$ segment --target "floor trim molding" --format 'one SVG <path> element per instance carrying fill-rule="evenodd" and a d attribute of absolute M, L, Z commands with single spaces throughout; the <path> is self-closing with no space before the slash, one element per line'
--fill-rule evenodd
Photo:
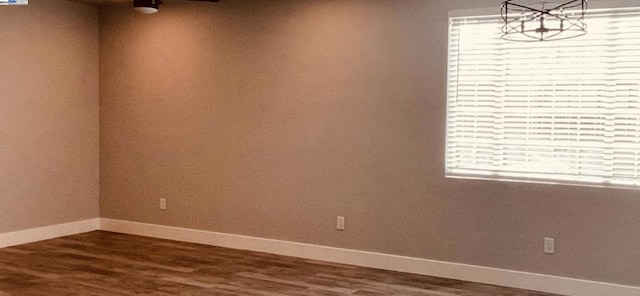
<path fill-rule="evenodd" d="M 605 295 L 628 296 L 635 296 L 640 295 L 640 287 L 629 286 L 524 272 L 432 260 L 323 246 L 237 235 L 152 224 L 101 218 L 99 229 L 107 231 L 166 239 L 204 244 L 208 245 L 255 251 L 332 262 L 433 276 L 511 287 L 572 296 L 600 296 Z"/>
<path fill-rule="evenodd" d="M 90 219 L 66 223 L 23 230 L 21 230 L 0 234 L 0 248 L 2 248 L 24 244 L 51 239 L 88 232 L 100 229 L 99 228 L 100 221 L 100 218 Z"/>
<path fill-rule="evenodd" d="M 640 287 L 629 286 L 532 273 L 417 258 L 330 247 L 270 239 L 151 224 L 102 218 L 96 218 L 23 230 L 0 234 L 0 248 L 7 247 L 99 230 L 204 244 L 209 245 L 262 252 L 339 263 L 433 276 L 546 292 L 570 296 L 599 296 L 603 295 L 632 296 L 640 295 Z"/>

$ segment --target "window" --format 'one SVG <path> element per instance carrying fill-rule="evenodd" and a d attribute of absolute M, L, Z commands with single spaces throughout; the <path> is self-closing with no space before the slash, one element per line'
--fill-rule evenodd
<path fill-rule="evenodd" d="M 450 17 L 449 36 L 449 61 L 447 108 L 446 175 L 452 177 L 492 179 L 640 188 L 640 9 L 620 9 L 591 12 L 585 21 L 588 25 L 588 33 L 581 37 L 559 41 L 539 42 L 521 42 L 505 41 L 500 38 L 500 17 Z"/>

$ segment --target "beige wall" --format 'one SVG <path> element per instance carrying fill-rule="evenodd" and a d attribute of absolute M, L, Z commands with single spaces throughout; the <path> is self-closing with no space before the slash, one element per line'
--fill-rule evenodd
<path fill-rule="evenodd" d="M 447 31 L 448 9 L 498 5 L 498 1 L 439 1 L 413 0 L 371 1 L 229 0 L 217 4 L 170 2 L 156 16 L 135 15 L 129 7 L 107 7 L 100 12 L 101 76 L 101 216 L 106 217 L 356 249 L 625 284 L 640 285 L 640 194 L 635 191 L 445 179 L 443 173 Z M 551 256 L 542 254 L 544 236 L 556 238 L 557 253 Z M 346 232 L 335 231 L 335 216 L 347 216 Z M 158 210 L 158 198 L 168 199 L 168 211 Z"/>
<path fill-rule="evenodd" d="M 98 118 L 98 15 L 96 7 L 59 0 L 30 0 L 30 5 L 17 7 L 0 6 L 0 233 L 97 217 L 99 213 Z"/>

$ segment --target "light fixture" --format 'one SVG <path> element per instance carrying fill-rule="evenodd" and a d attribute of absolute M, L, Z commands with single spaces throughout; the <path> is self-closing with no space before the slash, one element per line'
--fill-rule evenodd
<path fill-rule="evenodd" d="M 525 4 L 518 0 L 507 0 L 502 3 L 501 9 L 501 13 L 504 23 L 502 30 L 502 38 L 506 40 L 517 41 L 545 41 L 566 39 L 581 36 L 586 34 L 587 25 L 583 22 L 587 11 L 588 0 L 573 0 L 560 4 L 542 0 L 536 4 Z"/>
<path fill-rule="evenodd" d="M 160 0 L 133 0 L 134 11 L 145 14 L 152 14 L 158 12 L 159 6 L 163 2 Z"/>

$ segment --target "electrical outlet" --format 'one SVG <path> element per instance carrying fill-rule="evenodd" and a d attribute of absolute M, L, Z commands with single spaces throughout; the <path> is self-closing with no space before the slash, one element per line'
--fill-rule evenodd
<path fill-rule="evenodd" d="M 554 254 L 555 252 L 555 240 L 552 238 L 544 238 L 544 253 L 549 254 Z"/>
<path fill-rule="evenodd" d="M 160 198 L 159 203 L 160 201 L 159 206 L 159 208 L 162 210 L 166 210 L 167 207 L 166 200 L 165 198 Z"/>
<path fill-rule="evenodd" d="M 339 230 L 345 230 L 345 217 L 341 216 L 337 216 L 336 223 L 336 229 Z"/>

